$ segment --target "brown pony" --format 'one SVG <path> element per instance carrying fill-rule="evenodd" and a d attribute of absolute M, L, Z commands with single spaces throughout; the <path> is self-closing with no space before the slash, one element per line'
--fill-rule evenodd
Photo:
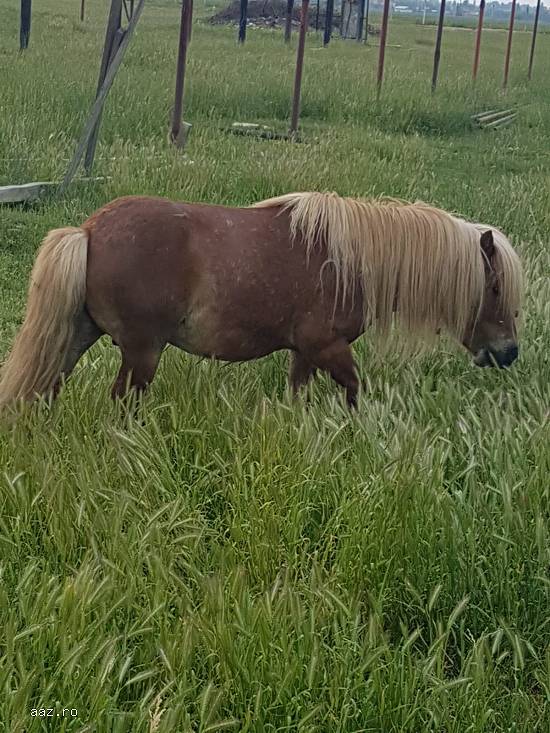
<path fill-rule="evenodd" d="M 163 348 L 169 343 L 191 353 L 228 361 L 251 360 L 284 348 L 291 351 L 290 384 L 295 391 L 320 368 L 346 389 L 348 404 L 355 405 L 359 382 L 350 345 L 370 325 L 385 335 L 395 320 L 405 332 L 417 337 L 443 329 L 465 345 L 478 365 L 509 366 L 519 354 L 515 321 L 520 307 L 522 274 L 519 259 L 503 233 L 459 219 L 422 203 L 410 204 L 392 200 L 356 200 L 323 193 L 293 193 L 245 208 L 179 203 L 159 198 L 128 197 L 115 200 L 94 213 L 81 227 L 50 231 L 39 252 L 32 272 L 25 320 L 3 369 L 0 385 L 0 405 L 56 392 L 61 380 L 70 374 L 80 357 L 103 334 L 109 334 L 121 350 L 122 364 L 111 394 L 121 396 L 129 386 L 141 390 L 153 379 Z"/>

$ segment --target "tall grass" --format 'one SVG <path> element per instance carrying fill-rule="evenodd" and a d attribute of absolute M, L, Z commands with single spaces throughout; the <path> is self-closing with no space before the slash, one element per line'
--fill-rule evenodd
<path fill-rule="evenodd" d="M 295 48 L 284 49 L 280 32 L 250 31 L 245 48 L 237 48 L 233 31 L 197 23 L 191 44 L 185 118 L 194 123 L 186 157 L 166 147 L 166 133 L 173 89 L 178 5 L 149 4 L 105 111 L 96 169 L 109 180 L 102 185 L 74 188 L 66 199 L 0 211 L 0 350 L 5 353 L 21 320 L 28 274 L 39 240 L 50 227 L 78 223 L 100 204 L 119 194 L 140 192 L 239 205 L 292 189 L 333 189 L 352 195 L 386 194 L 426 200 L 507 230 L 526 263 L 528 289 L 521 358 L 509 372 L 478 370 L 450 343 L 403 363 L 396 355 L 381 356 L 368 335 L 356 348 L 365 387 L 357 414 L 349 416 L 334 385 L 321 376 L 312 387 L 310 404 L 291 402 L 286 389 L 286 356 L 278 354 L 254 364 L 222 366 L 168 351 L 138 420 L 124 416 L 107 398 L 118 360 L 109 342 L 92 349 L 53 408 L 38 406 L 0 430 L 0 725 L 7 731 L 324 731 L 441 732 L 548 731 L 550 724 L 549 398 L 549 178 L 548 36 L 539 38 L 535 82 L 523 83 L 529 36 L 520 33 L 514 41 L 512 86 L 505 98 L 499 90 L 505 35 L 495 30 L 484 37 L 480 85 L 472 91 L 469 75 L 473 37 L 467 30 L 445 31 L 439 92 L 428 94 L 433 29 L 392 21 L 383 99 L 374 101 L 375 48 L 336 41 L 324 51 L 313 33 L 308 40 L 303 97 L 304 144 L 246 140 L 225 131 L 232 121 L 265 121 L 283 128 L 288 118 Z M 17 3 L 0 10 L 0 175 L 4 184 L 61 177 L 93 95 L 106 12 L 102 2 L 87 0 L 87 23 L 81 28 L 75 2 L 46 0 L 35 7 L 29 53 L 17 55 Z M 521 104 L 517 125 L 497 133 L 472 130 L 468 117 L 477 110 Z M 41 708 L 54 710 L 54 722 L 31 715 Z M 64 707 L 79 711 L 76 717 L 57 717 Z"/>

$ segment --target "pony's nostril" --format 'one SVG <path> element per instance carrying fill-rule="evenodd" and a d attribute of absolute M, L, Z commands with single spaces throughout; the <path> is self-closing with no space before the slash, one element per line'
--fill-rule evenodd
<path fill-rule="evenodd" d="M 499 352 L 492 352 L 495 359 L 497 363 L 500 367 L 506 367 L 510 365 L 517 359 L 519 352 L 519 347 L 515 344 L 511 345 Z"/>
<path fill-rule="evenodd" d="M 519 354 L 519 347 L 516 345 L 512 345 L 514 346 L 510 346 L 506 351 L 506 354 L 510 362 L 510 363 L 516 360 Z"/>

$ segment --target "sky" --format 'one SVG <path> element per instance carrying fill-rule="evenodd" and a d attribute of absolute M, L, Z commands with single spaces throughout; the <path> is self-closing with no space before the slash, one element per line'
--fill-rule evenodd
<path fill-rule="evenodd" d="M 517 0 L 517 5 L 527 5 L 535 7 L 537 4 L 537 0 Z M 550 3 L 549 0 L 543 0 L 542 6 L 548 7 Z M 498 2 L 505 3 L 511 2 L 511 0 L 497 0 Z M 473 0 L 474 5 L 479 5 L 479 0 Z M 486 0 L 488 5 L 492 0 Z"/>

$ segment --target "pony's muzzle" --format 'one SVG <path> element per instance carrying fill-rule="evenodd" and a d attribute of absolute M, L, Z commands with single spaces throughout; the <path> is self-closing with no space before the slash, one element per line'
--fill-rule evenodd
<path fill-rule="evenodd" d="M 484 367 L 491 367 L 495 366 L 499 368 L 504 368 L 508 367 L 518 358 L 519 350 L 517 343 L 513 342 L 500 349 L 484 348 L 479 351 L 474 358 L 474 362 L 477 366 Z"/>

